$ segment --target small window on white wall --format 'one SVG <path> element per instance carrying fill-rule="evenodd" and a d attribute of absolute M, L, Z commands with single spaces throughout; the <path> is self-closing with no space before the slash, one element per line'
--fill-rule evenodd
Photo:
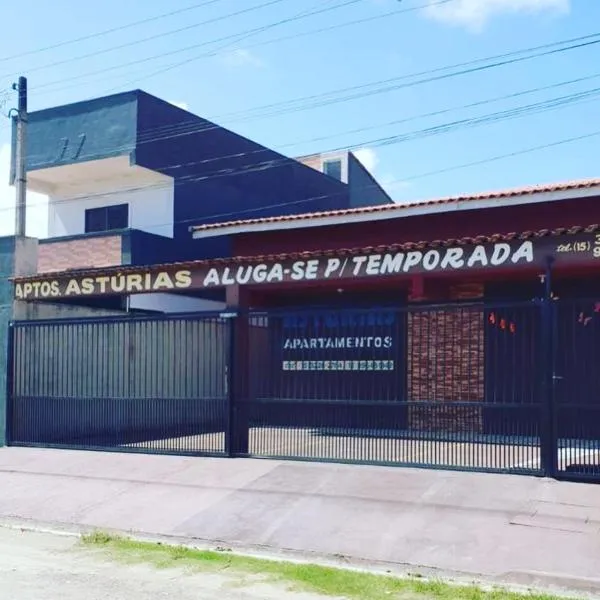
<path fill-rule="evenodd" d="M 327 175 L 339 180 L 343 179 L 342 178 L 342 163 L 340 159 L 334 160 L 328 160 L 324 161 L 323 166 L 323 172 Z"/>
<path fill-rule="evenodd" d="M 121 204 L 85 210 L 85 232 L 88 233 L 124 229 L 128 228 L 128 204 Z"/>

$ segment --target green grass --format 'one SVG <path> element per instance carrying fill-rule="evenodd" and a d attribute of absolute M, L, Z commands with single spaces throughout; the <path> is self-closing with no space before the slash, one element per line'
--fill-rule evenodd
<path fill-rule="evenodd" d="M 180 567 L 202 572 L 217 572 L 225 570 L 231 574 L 260 576 L 272 582 L 286 585 L 292 589 L 353 600 L 521 600 L 558 600 L 553 596 L 531 593 L 526 595 L 500 589 L 488 591 L 475 586 L 457 586 L 438 581 L 427 581 L 418 577 L 400 578 L 308 564 L 301 564 L 240 556 L 224 550 L 212 551 L 199 550 L 186 547 L 136 541 L 129 538 L 114 536 L 101 532 L 96 532 L 82 537 L 82 541 L 87 547 L 100 548 L 108 552 L 114 558 L 131 563 L 140 562 L 150 563 L 159 568 Z"/>

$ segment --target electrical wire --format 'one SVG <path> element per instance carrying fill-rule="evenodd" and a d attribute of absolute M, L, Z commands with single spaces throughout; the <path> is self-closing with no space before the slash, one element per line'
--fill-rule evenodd
<path fill-rule="evenodd" d="M 220 118 L 234 122 L 244 122 L 255 119 L 268 118 L 285 114 L 292 114 L 317 107 L 355 100 L 367 96 L 381 94 L 469 74 L 475 73 L 586 47 L 600 43 L 600 33 L 588 35 L 484 58 L 480 58 L 467 62 L 444 66 L 370 83 L 353 86 L 279 103 L 269 104 L 235 113 L 226 113 L 210 120 L 214 121 Z M 204 119 L 198 125 L 198 118 L 194 117 L 175 125 L 169 125 L 151 129 L 140 135 L 139 141 L 143 142 L 149 139 L 153 141 L 171 139 L 180 135 L 189 135 L 222 127 Z M 403 82 L 393 85 L 345 96 L 329 98 L 340 91 L 344 92 L 358 90 L 390 82 Z M 321 103 L 307 105 L 289 106 L 293 102 L 299 103 L 305 99 L 324 99 Z M 270 112 L 262 110 L 280 106 L 283 110 Z M 579 43 L 563 46 L 574 41 Z M 158 133 L 165 133 L 160 139 Z M 528 53 L 526 56 L 519 56 Z"/>
<path fill-rule="evenodd" d="M 436 130 L 442 131 L 450 126 L 459 126 L 466 127 L 470 125 L 470 123 L 477 123 L 473 120 L 463 120 L 455 124 L 453 123 L 447 124 L 433 128 L 429 128 L 420 132 L 414 132 L 407 134 L 414 136 L 410 139 L 415 139 L 414 135 L 423 135 L 423 136 L 435 134 Z M 407 133 L 400 136 L 389 136 L 386 138 L 382 138 L 378 141 L 382 143 L 397 143 L 397 141 L 405 141 Z M 517 115 L 525 110 L 528 110 L 528 106 L 510 110 L 513 112 L 502 111 L 505 113 L 505 118 Z M 259 167 L 259 170 L 263 170 L 266 167 L 275 167 L 280 165 L 274 164 L 262 164 L 260 163 L 256 165 L 249 165 L 252 166 Z M 590 90 L 579 94 L 579 99 L 586 99 L 586 93 L 591 94 L 596 92 L 598 90 Z M 555 101 L 562 102 L 566 101 L 565 98 L 550 100 L 550 104 L 546 104 L 547 108 L 552 108 L 552 102 Z M 544 103 L 539 103 L 536 105 L 532 105 L 529 107 L 532 111 L 537 106 L 541 111 L 544 107 Z M 549 53 L 561 52 L 573 48 L 558 48 Z M 227 175 L 237 174 L 231 171 L 231 169 L 221 170 Z M 481 123 L 486 122 L 486 120 L 490 120 L 490 118 L 485 116 L 483 117 L 478 117 Z M 583 36 L 583 38 L 574 38 L 579 40 L 585 38 L 589 39 L 600 34 L 594 34 L 590 36 Z M 208 159 L 207 162 L 214 160 L 221 160 L 228 157 L 217 157 L 219 158 Z M 555 46 L 565 42 L 556 42 L 549 45 L 545 45 L 546 47 L 551 46 Z M 591 44 L 588 43 L 576 45 L 575 47 L 585 47 Z M 146 141 L 156 141 L 164 138 L 158 138 L 150 138 Z M 283 156 L 283 160 L 295 163 L 293 160 Z M 80 198 L 70 199 L 71 200 L 88 198 L 91 196 L 84 196 Z M 251 172 L 247 167 L 241 173 Z M 578 138 L 573 139 L 582 139 L 590 136 L 581 136 Z M 486 59 L 478 59 L 474 61 L 469 62 L 478 62 Z M 221 176 L 221 173 L 215 173 L 215 177 Z M 365 146 L 364 142 L 358 145 L 358 147 Z M 566 143 L 571 140 L 567 140 L 558 143 Z M 269 151 L 266 149 L 262 149 L 259 151 Z M 491 120 L 494 121 L 494 116 L 492 115 Z M 402 181 L 407 180 L 407 178 L 402 178 Z M 446 69 L 449 67 L 443 67 L 440 69 Z M 545 55 L 548 53 L 541 53 L 541 55 Z M 181 166 L 179 165 L 174 165 L 174 167 Z M 534 57 L 525 57 L 527 59 Z M 196 161 L 200 163 L 205 161 Z M 524 51 L 516 51 L 520 53 Z M 578 97 L 574 94 L 574 98 Z M 148 188 L 140 188 L 144 190 Z M 265 208 L 261 206 L 261 210 Z M 273 161 L 269 161 L 268 162 L 273 163 Z M 561 104 L 557 104 L 558 107 Z M 205 177 L 201 179 L 207 179 Z"/>
<path fill-rule="evenodd" d="M 423 78 L 393 86 L 380 89 L 377 93 L 386 93 L 401 88 L 403 89 L 454 77 L 511 64 L 544 56 L 581 48 L 581 43 L 563 48 L 548 50 L 524 57 L 515 57 L 480 66 Z M 138 139 L 138 144 L 143 144 L 149 142 L 161 141 L 221 128 L 220 126 L 208 121 L 203 121 L 199 126 L 196 119 L 192 121 L 176 124 L 150 130 L 141 134 Z M 353 100 L 363 96 L 355 94 L 348 98 L 337 99 L 338 102 Z M 598 38 L 584 44 L 600 44 L 600 33 Z M 297 107 L 290 111 L 294 113 L 305 109 Z M 265 118 L 273 115 L 269 114 L 259 118 Z M 373 91 L 369 90 L 369 95 L 373 95 Z"/>
<path fill-rule="evenodd" d="M 544 150 L 589 139 L 600 136 L 600 129 L 586 134 L 558 140 L 544 144 L 521 149 L 508 153 L 496 155 L 468 163 L 464 163 L 433 171 L 426 172 L 410 176 L 389 180 L 386 184 L 403 183 L 455 171 L 483 165 L 498 161 Z M 230 217 L 239 218 L 242 213 L 260 212 L 266 210 L 288 207 L 331 198 L 335 196 L 347 194 L 347 190 L 336 194 L 326 194 L 302 199 L 295 201 L 261 206 L 256 208 L 249 208 L 242 211 L 238 210 L 231 212 L 216 213 L 195 218 L 185 219 L 152 225 L 153 229 L 166 226 L 187 224 L 196 226 L 200 221 L 205 222 L 210 219 L 213 223 L 217 219 L 226 219 Z M 357 188 L 365 190 L 380 187 L 374 183 Z M 27 207 L 44 206 L 47 203 L 27 203 Z M 14 210 L 10 208 L 1 208 L 0 211 Z"/>
<path fill-rule="evenodd" d="M 141 81 L 145 81 L 156 76 L 173 70 L 180 67 L 184 66 L 208 56 L 205 54 L 200 54 L 169 65 L 142 77 L 138 77 L 125 83 L 118 87 L 112 88 L 109 92 L 122 88 L 123 85 L 131 85 L 134 83 L 138 83 Z M 451 2 L 456 0 L 438 0 L 424 5 L 399 9 L 387 14 L 398 14 L 416 11 Z M 320 31 L 329 31 L 335 28 L 339 28 L 341 26 L 339 25 L 319 30 Z M 363 23 L 374 18 L 364 19 L 362 21 Z M 296 39 L 291 36 L 286 39 Z M 382 18 L 379 14 L 376 18 Z M 294 37 L 300 37 L 298 34 Z M 279 38 L 283 39 L 287 38 Z"/>
<path fill-rule="evenodd" d="M 585 46 L 580 44 L 589 42 L 598 43 L 600 36 L 600 32 L 593 33 L 536 46 L 529 47 L 496 55 L 488 56 L 450 65 L 443 66 L 367 83 L 340 88 L 323 93 L 309 95 L 285 101 L 262 105 L 253 109 L 248 109 L 223 114 L 218 117 L 224 119 L 233 118 L 241 114 L 245 116 L 250 112 L 263 111 L 267 109 L 286 107 L 291 104 L 303 103 L 309 100 L 320 100 L 332 95 L 348 92 L 352 92 L 371 87 L 400 82 L 409 79 L 434 75 L 450 70 L 470 68 L 483 63 L 493 62 L 492 67 L 514 63 L 509 59 L 518 58 L 523 54 L 534 53 L 525 60 L 541 56 L 545 56 Z M 471 71 L 469 70 L 461 70 L 460 75 Z M 556 48 L 560 46 L 569 46 L 565 48 Z"/>
<path fill-rule="evenodd" d="M 544 86 L 540 86 L 523 90 L 470 103 L 446 108 L 429 112 L 417 114 L 412 116 L 362 127 L 324 136 L 321 136 L 280 145 L 279 148 L 283 148 L 310 143 L 319 142 L 356 133 L 360 133 L 394 125 L 402 124 L 431 117 L 439 116 L 453 112 L 468 109 L 517 98 L 528 95 L 588 81 L 600 78 L 600 73 L 593 73 L 593 74 L 569 80 L 565 80 Z M 0 127 L 0 132 L 9 128 L 8 126 Z"/>
<path fill-rule="evenodd" d="M 46 69 L 53 68 L 76 61 L 99 56 L 111 52 L 120 50 L 151 41 L 193 29 L 244 14 L 285 2 L 291 0 L 269 0 L 261 4 L 246 8 L 230 13 L 195 23 L 190 24 L 176 29 L 120 44 L 89 53 L 42 65 L 28 69 L 28 73 L 38 72 Z M 174 52 L 169 52 L 155 55 L 155 57 L 160 57 L 172 54 Z M 3 77 L 10 77 L 17 74 L 13 73 Z M 205 45 L 212 42 L 206 42 L 198 45 Z M 151 58 L 146 58 L 143 60 L 151 60 Z"/>
<path fill-rule="evenodd" d="M 436 170 L 425 172 L 397 180 L 397 182 L 406 182 L 425 178 L 437 175 L 491 163 L 497 161 L 547 149 L 600 136 L 600 129 L 589 133 L 559 140 L 541 145 L 533 146 L 508 153 L 496 155 L 491 157 Z"/>
<path fill-rule="evenodd" d="M 306 17 L 324 13 L 357 3 L 361 0 L 347 0 L 339 4 L 331 7 L 323 6 L 319 9 L 313 9 L 309 11 L 303 11 L 291 17 L 279 20 L 261 27 L 250 30 L 244 34 L 239 34 L 237 38 L 214 50 L 211 54 L 215 56 L 219 55 L 226 49 L 244 40 L 268 30 Z M 179 63 L 162 68 L 142 78 L 144 80 L 169 71 L 176 67 L 184 65 L 197 59 L 193 57 Z M 122 89 L 122 85 L 129 85 L 139 82 L 139 77 L 106 92 L 109 93 Z M 330 0 L 324 4 L 332 4 Z M 446 2 L 450 0 L 442 0 Z"/>
<path fill-rule="evenodd" d="M 501 121 L 523 115 L 540 112 L 583 101 L 600 95 L 600 87 L 598 87 L 548 99 L 534 103 L 491 113 L 486 115 L 453 121 L 432 127 L 411 131 L 406 133 L 366 140 L 362 140 L 357 143 L 327 149 L 321 152 L 325 154 L 365 147 L 377 147 L 430 136 L 487 123 Z M 161 170 L 171 170 L 223 161 L 229 159 L 237 159 L 253 155 L 266 154 L 278 154 L 280 158 L 250 165 L 245 165 L 245 169 L 252 166 L 262 167 L 266 163 L 270 164 L 274 167 L 289 163 L 295 163 L 295 159 L 284 156 L 272 149 L 260 146 L 254 150 L 206 158 L 201 160 L 161 166 Z M 138 142 L 137 147 L 146 144 L 164 140 L 158 137 Z M 45 161 L 29 163 L 28 168 L 32 170 L 45 165 Z M 122 152 L 129 150 L 129 144 L 114 148 L 114 152 Z M 78 157 L 80 161 L 93 158 L 95 154 L 83 154 Z M 34 154 L 28 158 L 32 159 L 43 154 Z M 314 140 L 308 140 L 302 143 L 307 143 Z"/>
<path fill-rule="evenodd" d="M 325 33 L 351 26 L 358 25 L 395 16 L 404 13 L 423 9 L 433 5 L 444 4 L 456 0 L 437 0 L 435 3 L 413 7 L 397 9 L 368 17 L 352 20 L 302 32 L 266 40 L 243 46 L 247 50 L 278 43 L 298 39 L 304 37 Z M 94 75 L 92 73 L 79 75 L 76 82 L 68 83 L 67 79 L 56 82 L 52 82 L 44 85 L 44 87 L 51 87 L 55 85 L 60 85 L 60 91 L 81 87 L 80 80 Z M 134 78 L 134 74 L 124 74 L 125 77 L 131 77 L 131 80 L 116 87 L 106 91 L 106 93 L 110 93 L 114 90 L 121 89 L 125 86 L 135 82 L 138 82 L 154 76 L 160 72 L 156 71 L 148 75 Z M 218 56 L 220 52 L 214 51 L 194 56 L 193 60 Z M 106 81 L 114 79 L 114 76 L 112 76 L 95 79 L 94 82 Z M 244 35 L 242 33 L 233 35 Z M 180 63 L 173 63 L 177 66 Z M 44 92 L 47 94 L 53 92 Z"/>
<path fill-rule="evenodd" d="M 99 31 L 94 33 L 60 42 L 50 45 L 3 57 L 0 57 L 0 62 L 6 62 L 14 59 L 37 54 L 81 42 L 86 41 L 129 29 L 138 26 L 143 25 L 200 8 L 223 1 L 224 0 L 205 0 L 205 1 L 189 6 L 151 17 L 146 18 L 119 26 Z"/>
<path fill-rule="evenodd" d="M 595 73 L 590 75 L 570 80 L 562 81 L 544 86 L 540 86 L 500 96 L 489 98 L 466 104 L 415 115 L 412 116 L 344 131 L 336 134 L 327 135 L 285 144 L 278 146 L 282 148 L 309 143 L 319 142 L 334 138 L 373 130 L 423 119 L 439 116 L 453 112 L 482 106 L 545 91 L 600 78 L 600 73 Z"/>
<path fill-rule="evenodd" d="M 131 66 L 135 66 L 178 54 L 209 45 L 215 43 L 236 39 L 240 36 L 262 31 L 263 26 L 239 32 L 172 50 L 167 52 L 163 52 L 125 63 L 120 62 L 119 64 L 110 66 L 84 74 L 86 77 L 105 73 Z M 294 17 L 278 21 L 273 24 L 281 24 L 320 14 L 362 1 L 363 0 L 348 0 L 336 6 L 319 9 L 303 15 L 303 17 Z M 73 82 L 74 78 L 64 78 L 62 79 L 42 84 L 34 88 L 36 90 L 44 89 L 52 86 L 65 84 Z M 217 55 L 217 53 L 212 52 L 197 58 Z M 439 4 L 456 0 L 436 0 Z M 288 39 L 294 39 L 298 34 L 290 35 Z M 283 1 L 285 0 L 269 0 L 274 3 Z M 396 12 L 408 12 L 408 9 L 403 9 Z M 424 9 L 427 5 L 421 5 L 418 9 Z M 54 65 L 45 65 L 44 67 L 56 66 Z"/>
<path fill-rule="evenodd" d="M 387 145 L 417 139 L 446 132 L 455 129 L 502 120 L 567 105 L 569 100 L 573 102 L 589 99 L 593 95 L 600 95 L 600 87 L 589 91 L 548 100 L 538 103 L 471 119 L 460 121 L 397 136 L 382 138 L 378 141 L 380 145 Z M 204 181 L 221 177 L 230 177 L 287 165 L 298 164 L 296 160 L 284 157 L 280 160 L 272 160 L 246 165 L 242 168 L 237 170 L 229 168 L 202 175 L 190 175 L 178 178 L 172 183 L 175 187 L 195 182 Z M 55 200 L 54 204 L 87 200 L 94 198 L 111 196 L 113 192 L 90 194 Z M 171 180 L 167 183 L 150 186 L 138 186 L 131 188 L 119 190 L 120 193 L 171 187 Z M 172 165 L 176 168 L 209 162 L 216 160 L 211 158 L 182 165 Z M 331 196 L 326 195 L 317 197 L 321 199 Z M 373 142 L 370 147 L 377 146 Z"/>

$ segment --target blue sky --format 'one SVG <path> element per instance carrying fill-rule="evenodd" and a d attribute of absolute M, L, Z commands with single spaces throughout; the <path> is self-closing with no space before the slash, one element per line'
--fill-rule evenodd
<path fill-rule="evenodd" d="M 0 90 L 7 89 L 20 73 L 29 77 L 31 110 L 139 87 L 292 156 L 346 146 L 361 147 L 359 154 L 397 201 L 403 201 L 600 175 L 598 160 L 599 136 L 465 169 L 453 167 L 600 130 L 597 95 L 558 109 L 428 137 L 418 134 L 411 140 L 381 146 L 369 142 L 382 137 L 395 136 L 600 87 L 600 44 L 514 64 L 305 110 L 289 110 L 281 114 L 249 119 L 248 110 L 261 106 L 329 92 L 594 33 L 600 30 L 600 2 L 585 0 L 451 0 L 440 5 L 438 0 L 359 0 L 327 12 L 270 27 L 242 38 L 239 33 L 271 25 L 302 13 L 342 4 L 346 0 L 283 0 L 258 10 L 247 10 L 269 0 L 213 0 L 211 4 L 113 33 L 14 58 L 8 58 L 199 3 L 175 0 L 167 4 L 154 0 L 132 3 L 107 0 L 101 3 L 29 0 L 27 18 L 17 27 L 4 25 L 0 39 Z M 597 74 L 596 79 L 468 109 L 459 109 L 463 105 Z M 0 159 L 6 171 L 8 120 L 0 121 Z M 457 108 L 441 116 L 412 119 L 425 113 Z M 187 63 L 153 76 L 160 69 L 188 59 Z M 0 190 L 5 205 L 13 191 Z M 116 50 L 115 46 L 137 42 L 143 38 L 154 38 Z M 184 27 L 189 29 L 168 35 L 161 34 Z M 364 22 L 340 27 L 351 20 Z M 243 9 L 245 14 L 225 17 Z M 411 121 L 388 125 L 403 118 Z M 329 26 L 329 32 L 313 33 Z M 421 10 L 406 10 L 430 4 Z"/>

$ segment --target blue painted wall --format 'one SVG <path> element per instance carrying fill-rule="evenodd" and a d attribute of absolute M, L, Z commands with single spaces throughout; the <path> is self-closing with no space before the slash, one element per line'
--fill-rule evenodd
<path fill-rule="evenodd" d="M 106 97 L 33 112 L 29 114 L 28 126 L 27 169 L 34 170 L 129 154 L 135 149 L 136 131 L 137 95 L 133 91 Z M 13 120 L 13 138 L 11 164 L 11 183 L 14 183 L 14 154 L 16 131 Z"/>
<path fill-rule="evenodd" d="M 192 240 L 188 227 L 194 224 L 324 210 L 348 207 L 350 200 L 347 186 L 243 137 L 143 92 L 138 92 L 138 141 L 134 160 L 139 165 L 158 171 L 175 178 L 175 236 L 177 240 L 177 259 L 227 256 L 232 253 L 229 238 L 215 238 L 207 240 Z"/>
<path fill-rule="evenodd" d="M 348 180 L 350 183 L 350 207 L 358 207 L 393 203 L 391 199 L 365 167 L 350 153 L 348 156 Z"/>
<path fill-rule="evenodd" d="M 348 186 L 278 153 L 140 90 L 110 96 L 30 113 L 28 135 L 28 169 L 33 170 L 123 155 L 129 156 L 132 163 L 173 177 L 175 181 L 174 222 L 174 242 L 136 232 L 131 234 L 127 251 L 130 264 L 146 264 L 232 255 L 231 240 L 226 237 L 194 241 L 188 228 L 194 224 L 345 208 L 352 205 Z"/>

